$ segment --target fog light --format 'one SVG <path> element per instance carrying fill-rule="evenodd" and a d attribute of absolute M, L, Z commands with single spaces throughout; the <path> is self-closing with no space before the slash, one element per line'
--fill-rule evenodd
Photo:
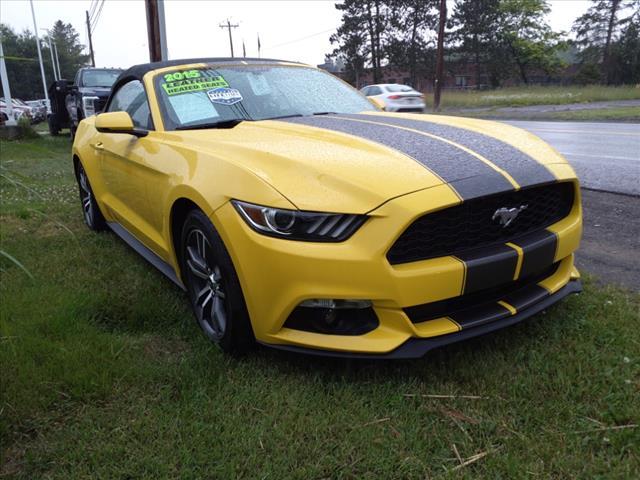
<path fill-rule="evenodd" d="M 368 308 L 372 307 L 372 302 L 368 300 L 354 300 L 350 299 L 346 300 L 326 299 L 312 299 L 301 302 L 299 305 L 300 307 L 321 308 L 335 309 L 354 308 L 356 309 L 361 308 Z"/>
<path fill-rule="evenodd" d="M 345 335 L 360 335 L 375 329 L 379 324 L 378 319 L 372 307 L 372 302 L 368 300 L 310 299 L 300 303 L 292 312 L 285 323 L 285 327 L 300 330 L 318 333 Z"/>

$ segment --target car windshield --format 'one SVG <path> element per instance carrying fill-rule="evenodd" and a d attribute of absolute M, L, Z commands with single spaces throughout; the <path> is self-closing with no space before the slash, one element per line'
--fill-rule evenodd
<path fill-rule="evenodd" d="M 180 69 L 156 75 L 156 92 L 167 130 L 229 125 L 238 120 L 260 120 L 334 113 L 354 113 L 375 110 L 365 97 L 330 74 L 309 67 L 275 66 L 258 65 L 217 68 L 210 67 L 184 70 Z"/>
<path fill-rule="evenodd" d="M 404 85 L 393 84 L 395 85 L 387 85 L 386 88 L 389 92 L 394 92 L 392 93 L 401 92 L 412 92 L 415 90 L 414 89 L 408 86 Z"/>
<path fill-rule="evenodd" d="M 110 88 L 119 76 L 121 72 L 120 70 L 88 70 L 83 72 L 82 77 L 82 87 L 105 87 Z"/>

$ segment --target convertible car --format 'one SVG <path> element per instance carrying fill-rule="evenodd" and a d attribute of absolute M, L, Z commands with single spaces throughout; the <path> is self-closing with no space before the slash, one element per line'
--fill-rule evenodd
<path fill-rule="evenodd" d="M 85 222 L 93 230 L 109 228 L 188 293 L 197 321 L 207 337 L 229 353 L 245 352 L 258 342 L 276 348 L 327 355 L 388 358 L 419 357 L 432 348 L 476 336 L 517 323 L 581 289 L 573 258 L 581 237 L 581 206 L 579 185 L 572 167 L 557 152 L 534 135 L 508 125 L 480 120 L 416 114 L 387 114 L 347 84 L 323 71 L 301 64 L 277 60 L 208 58 L 144 64 L 132 67 L 118 77 L 104 112 L 81 121 L 73 146 L 73 160 Z"/>

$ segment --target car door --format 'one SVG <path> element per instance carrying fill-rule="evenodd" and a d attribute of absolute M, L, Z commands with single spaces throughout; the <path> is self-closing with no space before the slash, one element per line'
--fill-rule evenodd
<path fill-rule="evenodd" d="M 143 138 L 124 133 L 99 133 L 96 144 L 101 151 L 101 169 L 106 192 L 103 201 L 117 219 L 119 223 L 143 243 L 162 257 L 166 256 L 166 246 L 162 239 L 160 227 L 157 222 L 159 206 L 150 204 L 149 191 L 160 187 L 159 174 L 153 167 L 158 150 L 154 140 L 154 127 L 150 112 L 148 99 L 144 87 L 140 81 L 132 80 L 119 88 L 114 94 L 107 109 L 108 112 L 125 111 L 131 116 L 134 126 L 139 129 L 149 130 L 149 134 Z"/>

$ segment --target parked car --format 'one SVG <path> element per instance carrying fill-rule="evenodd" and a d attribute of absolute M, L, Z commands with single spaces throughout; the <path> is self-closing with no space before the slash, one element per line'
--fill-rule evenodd
<path fill-rule="evenodd" d="M 423 112 L 425 108 L 424 96 L 419 92 L 409 86 L 398 84 L 376 84 L 364 87 L 360 90 L 366 97 L 374 98 L 383 104 L 386 111 L 393 112 Z"/>
<path fill-rule="evenodd" d="M 65 102 L 69 118 L 69 126 L 72 138 L 74 137 L 79 122 L 83 119 L 101 112 L 109 96 L 113 84 L 123 70 L 121 69 L 105 68 L 80 68 L 77 73 L 73 84 L 69 87 Z"/>
<path fill-rule="evenodd" d="M 18 101 L 16 99 L 12 99 L 12 106 L 16 121 L 17 121 L 24 117 L 28 119 L 31 124 L 33 121 L 30 107 L 23 105 Z M 3 96 L 0 100 L 0 110 L 1 116 L 4 123 L 8 118 L 8 109 L 5 98 Z"/>
<path fill-rule="evenodd" d="M 45 121 L 47 118 L 47 109 L 46 104 L 44 104 L 39 100 L 34 100 L 30 101 L 25 101 L 24 103 L 31 108 L 32 114 L 37 122 Z"/>
<path fill-rule="evenodd" d="M 483 120 L 426 115 L 398 115 L 379 111 L 358 92 L 328 73 L 306 65 L 274 59 L 220 59 L 176 60 L 133 66 L 118 78 L 104 112 L 81 121 L 71 150 L 84 220 L 91 230 L 109 228 L 188 293 L 196 319 L 206 336 L 227 352 L 245 352 L 256 342 L 276 348 L 327 355 L 394 358 L 418 357 L 435 347 L 470 338 L 520 322 L 581 289 L 574 259 L 582 227 L 579 183 L 572 168 L 560 154 L 536 136 L 515 127 Z"/>

